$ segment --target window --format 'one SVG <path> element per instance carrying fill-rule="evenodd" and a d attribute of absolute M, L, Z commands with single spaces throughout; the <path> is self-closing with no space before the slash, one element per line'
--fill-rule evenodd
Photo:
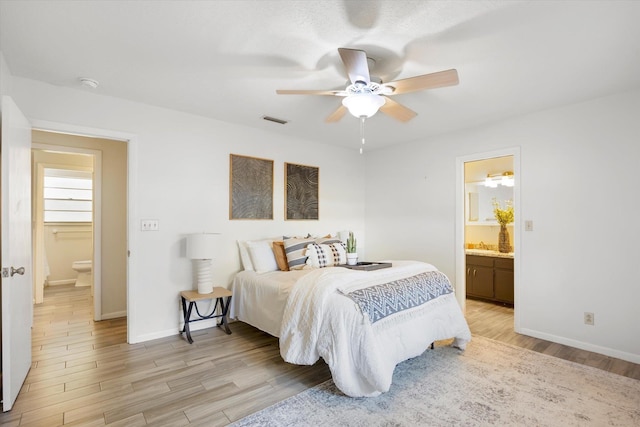
<path fill-rule="evenodd" d="M 92 222 L 92 208 L 93 204 L 92 197 L 92 189 L 93 185 L 91 172 L 71 170 L 44 168 L 44 222 Z"/>

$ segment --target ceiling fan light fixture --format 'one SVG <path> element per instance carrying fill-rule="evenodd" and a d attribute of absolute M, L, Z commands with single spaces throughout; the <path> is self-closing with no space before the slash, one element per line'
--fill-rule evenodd
<path fill-rule="evenodd" d="M 356 93 L 358 94 L 353 94 L 346 97 L 342 100 L 342 104 L 347 108 L 352 115 L 358 118 L 364 117 L 368 118 L 374 115 L 385 102 L 384 98 L 376 94 L 368 93 Z"/>

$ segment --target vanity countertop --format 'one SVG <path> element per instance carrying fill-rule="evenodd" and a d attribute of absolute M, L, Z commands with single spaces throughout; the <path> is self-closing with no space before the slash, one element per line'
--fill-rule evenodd
<path fill-rule="evenodd" d="M 493 250 L 477 249 L 465 249 L 465 253 L 468 255 L 472 255 L 485 256 L 505 258 L 509 258 L 514 259 L 514 252 L 504 253 L 497 251 Z"/>

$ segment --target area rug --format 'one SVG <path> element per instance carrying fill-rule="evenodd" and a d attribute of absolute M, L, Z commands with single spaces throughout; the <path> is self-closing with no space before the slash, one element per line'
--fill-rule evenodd
<path fill-rule="evenodd" d="M 522 426 L 640 426 L 640 381 L 480 337 L 474 337 L 464 353 L 452 347 L 438 347 L 396 366 L 390 391 L 374 398 L 351 398 L 342 394 L 330 380 L 236 422 L 232 426 L 445 426 L 481 426 L 485 425 Z"/>

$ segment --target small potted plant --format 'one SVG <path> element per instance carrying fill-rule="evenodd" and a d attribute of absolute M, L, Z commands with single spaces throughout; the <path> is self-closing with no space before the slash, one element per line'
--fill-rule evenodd
<path fill-rule="evenodd" d="M 349 236 L 346 242 L 347 261 L 347 265 L 356 265 L 358 256 L 356 250 L 357 242 L 352 231 L 349 231 Z"/>

